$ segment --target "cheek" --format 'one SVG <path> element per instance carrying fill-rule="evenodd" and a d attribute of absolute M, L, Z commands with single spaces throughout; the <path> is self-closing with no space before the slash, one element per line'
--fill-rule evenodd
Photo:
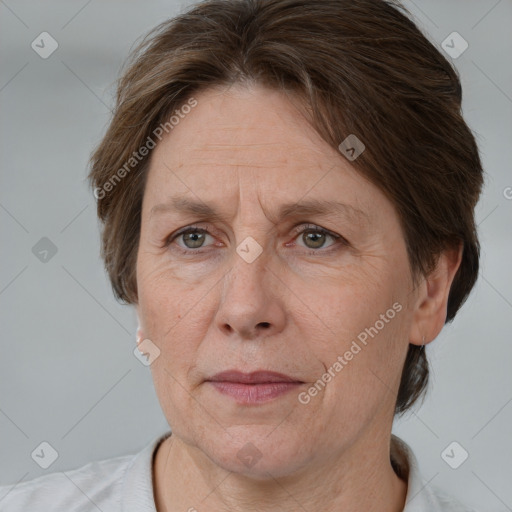
<path fill-rule="evenodd" d="M 407 322 L 407 311 L 402 299 L 403 293 L 395 275 L 388 273 L 385 277 L 381 271 L 379 279 L 369 274 L 361 275 L 361 279 L 352 278 L 351 282 L 338 282 L 310 297 L 311 310 L 309 314 L 297 317 L 300 322 L 299 329 L 305 333 L 304 342 L 308 344 L 310 353 L 323 364 L 324 374 L 315 376 L 328 383 L 317 385 L 323 401 L 329 404 L 327 411 L 338 421 L 353 421 L 367 415 L 371 417 L 382 404 L 394 400 L 393 395 L 400 376 L 403 358 L 407 345 L 404 341 Z M 314 336 L 311 325 L 316 326 L 323 334 Z"/>
<path fill-rule="evenodd" d="M 362 332 L 364 337 L 365 328 L 373 326 L 379 319 L 379 315 L 391 308 L 396 296 L 392 282 L 391 276 L 383 276 L 381 271 L 378 277 L 367 272 L 362 272 L 359 268 L 359 272 L 354 271 L 334 280 L 324 281 L 312 288 L 310 283 L 302 291 L 298 282 L 294 288 L 299 296 L 304 296 L 303 302 L 305 306 L 303 314 L 295 316 L 296 321 L 300 323 L 301 329 L 311 334 L 312 325 L 317 327 L 324 334 L 311 345 L 318 351 L 331 356 L 341 354 L 350 347 L 350 343 Z M 310 340 L 312 336 L 308 336 L 305 341 Z"/>
<path fill-rule="evenodd" d="M 145 273 L 141 263 L 142 271 L 139 275 L 139 309 L 145 336 L 152 340 L 160 348 L 160 355 L 151 366 L 155 388 L 163 404 L 186 404 L 191 398 L 183 389 L 192 392 L 201 381 L 201 374 L 197 367 L 199 362 L 208 361 L 214 367 L 222 367 L 222 360 L 215 366 L 214 362 L 216 357 L 227 355 L 225 349 L 220 355 L 218 348 L 211 350 L 210 344 L 204 341 L 209 339 L 208 332 L 212 325 L 218 305 L 216 290 L 214 286 L 218 279 L 210 280 L 195 278 L 194 282 L 176 277 L 173 271 L 164 265 Z M 210 353 L 204 353 L 210 348 Z"/>
<path fill-rule="evenodd" d="M 190 322 L 198 315 L 191 314 L 190 294 L 183 294 L 167 280 L 159 278 L 157 273 L 146 274 L 142 272 L 138 281 L 138 309 L 144 336 L 152 341 L 160 351 L 160 356 L 150 365 L 156 387 L 162 386 L 161 393 L 168 393 L 169 386 L 173 389 L 174 385 L 171 375 L 181 380 L 185 363 L 193 357 L 195 337 L 191 334 L 197 331 L 190 327 Z"/>
<path fill-rule="evenodd" d="M 156 339 L 161 338 L 166 332 L 171 339 L 174 331 L 183 329 L 184 323 L 189 325 L 198 319 L 197 311 L 200 307 L 201 299 L 204 294 L 203 288 L 197 281 L 181 275 L 168 265 L 162 257 L 155 257 L 151 254 L 145 254 L 138 259 L 137 270 L 137 279 L 139 307 L 144 324 L 145 331 L 147 336 L 152 336 Z"/>
<path fill-rule="evenodd" d="M 185 409 L 191 413 L 196 405 L 191 397 L 190 371 L 194 366 L 201 341 L 205 335 L 197 319 L 205 318 L 204 305 L 193 292 L 184 293 L 175 282 L 166 278 L 160 278 L 154 272 L 151 279 L 141 280 L 139 291 L 139 309 L 145 336 L 153 341 L 159 347 L 160 355 L 150 366 L 155 390 L 163 412 L 168 422 L 179 433 L 186 427 L 182 426 Z"/>

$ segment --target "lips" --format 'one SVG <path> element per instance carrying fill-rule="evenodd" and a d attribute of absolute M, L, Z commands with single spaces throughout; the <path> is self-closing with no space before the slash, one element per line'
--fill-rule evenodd
<path fill-rule="evenodd" d="M 206 380 L 212 382 L 226 382 L 244 384 L 253 384 L 286 383 L 302 383 L 304 382 L 290 376 L 272 371 L 263 371 L 263 370 L 246 373 L 236 370 L 229 370 L 217 374 Z"/>
<path fill-rule="evenodd" d="M 239 406 L 258 406 L 275 400 L 286 395 L 300 387 L 304 382 L 293 377 L 277 372 L 262 370 L 246 373 L 236 370 L 229 370 L 218 373 L 205 381 L 215 390 L 230 400 L 234 400 Z"/>

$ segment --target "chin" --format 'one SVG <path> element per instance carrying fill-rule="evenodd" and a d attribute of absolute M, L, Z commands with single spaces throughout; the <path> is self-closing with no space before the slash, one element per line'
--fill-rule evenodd
<path fill-rule="evenodd" d="M 288 437 L 267 435 L 272 430 L 266 429 L 264 433 L 259 430 L 245 426 L 232 437 L 225 433 L 221 442 L 212 443 L 213 451 L 206 452 L 213 462 L 224 469 L 249 478 L 259 480 L 269 480 L 280 477 L 288 476 L 306 465 L 311 458 L 305 449 L 303 440 L 297 439 L 295 443 Z"/>

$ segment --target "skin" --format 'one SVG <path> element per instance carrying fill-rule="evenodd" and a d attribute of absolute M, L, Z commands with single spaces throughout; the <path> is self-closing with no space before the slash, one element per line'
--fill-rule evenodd
<path fill-rule="evenodd" d="M 162 352 L 150 367 L 159 401 L 173 433 L 157 450 L 154 466 L 155 499 L 158 511 L 295 511 L 299 510 L 399 512 L 404 508 L 407 484 L 396 476 L 389 461 L 391 428 L 401 372 L 409 343 L 420 344 L 434 340 L 444 325 L 449 288 L 460 262 L 461 250 L 451 249 L 441 255 L 436 270 L 413 289 L 404 238 L 395 209 L 379 189 L 358 174 L 348 160 L 319 137 L 300 112 L 291 96 L 256 85 L 236 85 L 229 88 L 210 88 L 194 96 L 199 104 L 153 149 L 144 196 L 137 267 L 139 338 L 151 340 Z M 245 372 L 263 369 L 284 373 L 304 382 L 300 388 L 261 405 L 244 406 L 221 394 L 204 380 L 218 372 L 235 368 Z M 403 307 L 308 404 L 299 403 L 298 391 L 307 391 L 351 345 L 352 341 L 397 302 Z M 316 214 L 277 219 L 278 206 L 309 199 L 338 201 L 364 212 L 359 215 Z M 152 208 L 176 196 L 215 204 L 223 218 L 214 219 Z M 235 250 L 250 235 L 263 249 L 253 263 L 246 262 Z M 236 455 L 249 442 L 262 454 L 257 463 L 248 467 Z M 191 225 L 210 230 L 211 234 L 179 237 L 171 239 L 178 230 Z M 309 223 L 346 238 L 344 244 L 329 236 L 307 231 Z M 180 247 L 196 253 L 181 254 Z"/>

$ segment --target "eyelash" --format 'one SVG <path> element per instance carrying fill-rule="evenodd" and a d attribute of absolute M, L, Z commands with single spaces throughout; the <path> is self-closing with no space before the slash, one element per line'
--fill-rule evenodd
<path fill-rule="evenodd" d="M 345 238 L 328 230 L 312 224 L 306 224 L 300 231 L 295 234 L 295 238 L 307 231 L 309 231 L 332 237 L 336 241 L 329 248 L 322 251 L 322 249 L 312 250 L 306 251 L 306 254 L 311 255 L 315 255 L 320 252 L 329 253 L 337 249 L 339 245 L 345 246 L 349 245 Z M 166 239 L 163 247 L 168 248 L 174 240 L 185 234 L 194 233 L 214 235 L 207 229 L 194 226 L 190 226 L 170 236 Z M 197 254 L 203 254 L 208 251 L 201 248 L 197 249 L 185 249 L 178 245 L 177 250 L 186 255 Z"/>

